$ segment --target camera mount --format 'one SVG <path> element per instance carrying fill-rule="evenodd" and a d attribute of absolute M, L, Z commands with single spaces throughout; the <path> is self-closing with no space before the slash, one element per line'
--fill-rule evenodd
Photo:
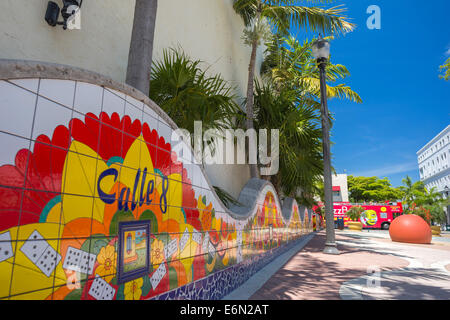
<path fill-rule="evenodd" d="M 77 13 L 80 10 L 83 0 L 63 0 L 63 7 L 61 11 L 59 5 L 55 2 L 51 1 L 48 2 L 47 9 L 45 17 L 46 22 L 51 26 L 54 27 L 57 25 L 62 25 L 65 31 L 68 27 L 68 23 Z M 63 21 L 58 21 L 59 15 L 61 13 Z"/>

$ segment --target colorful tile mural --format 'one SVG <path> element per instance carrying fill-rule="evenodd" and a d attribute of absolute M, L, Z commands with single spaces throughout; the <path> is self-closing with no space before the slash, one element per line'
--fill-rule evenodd
<path fill-rule="evenodd" d="M 0 299 L 51 299 L 124 300 L 181 298 L 194 299 L 219 299 L 241 284 L 277 254 L 286 250 L 300 237 L 312 231 L 311 218 L 294 202 L 286 219 L 273 188 L 269 186 L 261 192 L 253 213 L 241 219 L 234 218 L 217 198 L 196 164 L 180 161 L 170 142 L 172 127 L 149 106 L 118 91 L 79 81 L 36 79 L 0 81 L 0 109 L 7 110 L 0 121 L 0 144 L 2 148 L 0 161 Z M 149 232 L 142 228 L 120 235 L 120 231 L 127 223 L 139 221 L 149 225 Z M 123 283 L 118 275 L 120 267 L 125 273 L 139 269 L 141 273 L 135 278 L 126 277 Z"/>

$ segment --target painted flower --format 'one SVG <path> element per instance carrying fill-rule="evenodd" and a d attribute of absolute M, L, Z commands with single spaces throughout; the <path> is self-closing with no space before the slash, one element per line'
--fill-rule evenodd
<path fill-rule="evenodd" d="M 125 282 L 124 290 L 125 300 L 138 300 L 141 298 L 142 294 L 143 278 L 139 278 L 126 283 Z"/>
<path fill-rule="evenodd" d="M 75 118 L 55 128 L 51 136 L 39 135 L 35 141 L 32 149 L 22 149 L 17 152 L 14 163 L 0 167 L 0 227 L 0 233 L 20 225 L 21 234 L 28 226 L 38 231 L 46 238 L 53 238 L 57 235 L 62 235 L 64 239 L 75 239 L 88 237 L 92 234 L 101 234 L 108 238 L 111 223 L 117 208 L 116 204 L 105 204 L 95 193 L 99 174 L 108 169 L 122 167 L 118 181 L 104 178 L 101 185 L 105 193 L 119 192 L 120 187 L 133 187 L 136 175 L 133 170 L 123 170 L 123 168 L 136 168 L 126 161 L 139 161 L 147 164 L 149 176 L 153 169 L 158 170 L 159 175 L 172 176 L 168 194 L 171 194 L 167 216 L 171 216 L 170 227 L 182 232 L 186 223 L 199 231 L 213 228 L 214 211 L 211 204 L 207 205 L 200 198 L 197 202 L 186 170 L 176 159 L 170 144 L 146 123 L 132 119 L 128 116 L 121 117 L 116 113 L 108 114 L 103 112 L 97 115 L 88 112 L 84 118 Z M 117 272 L 117 253 L 113 245 L 107 245 L 98 252 L 95 273 L 110 283 Z M 139 299 L 142 294 L 143 279 L 139 279 L 124 285 L 126 299 Z M 152 264 L 164 263 L 164 243 L 158 240 L 152 243 Z M 194 279 L 205 277 L 204 257 L 200 255 L 196 259 L 194 266 L 185 265 L 185 270 L 194 269 Z M 68 294 L 64 286 L 52 293 L 62 299 Z M 163 220 L 157 217 L 155 221 L 156 229 L 160 231 Z M 16 286 L 15 289 L 25 292 L 29 285 L 25 280 L 22 287 Z M 68 240 L 59 253 L 63 254 L 71 244 Z M 16 268 L 14 277 L 23 277 Z M 62 211 L 64 214 L 64 225 L 60 224 Z M 63 184 L 66 192 L 61 193 Z M 158 183 L 154 187 L 158 192 Z M 165 288 L 160 284 L 159 289 Z"/>
<path fill-rule="evenodd" d="M 160 263 L 164 262 L 165 257 L 164 256 L 164 242 L 157 239 L 154 239 L 151 245 L 151 263 L 156 266 L 156 269 L 158 267 Z"/>
<path fill-rule="evenodd" d="M 97 262 L 98 260 L 99 265 L 96 269 L 95 273 L 102 277 L 109 283 L 116 274 L 116 268 L 117 254 L 113 245 L 107 245 L 106 247 L 102 247 L 97 257 Z"/>
<path fill-rule="evenodd" d="M 212 203 L 210 203 L 207 207 L 204 203 L 201 196 L 198 199 L 198 203 L 197 207 L 199 211 L 200 220 L 202 225 L 202 229 L 206 231 L 207 230 L 211 230 L 212 224 Z"/>
<path fill-rule="evenodd" d="M 50 210 L 61 201 L 61 188 L 63 181 L 65 164 L 69 150 L 74 142 L 95 152 L 97 157 L 105 162 L 115 158 L 124 158 L 135 140 L 142 135 L 155 166 L 166 176 L 176 173 L 186 178 L 187 174 L 181 164 L 174 159 L 170 144 L 146 123 L 142 123 L 138 120 L 133 120 L 128 116 L 121 117 L 116 113 L 109 115 L 103 111 L 98 116 L 91 113 L 87 114 L 84 119 L 73 118 L 67 125 L 61 124 L 55 128 L 51 137 L 44 135 L 38 136 L 34 144 L 33 150 L 23 149 L 17 152 L 14 164 L 5 165 L 0 167 L 0 185 L 5 186 L 0 188 L 0 212 L 0 231 L 7 230 L 12 227 L 36 223 L 59 221 L 59 216 L 53 218 Z M 192 188 L 187 185 L 188 192 L 182 192 L 191 197 L 185 200 L 191 205 L 195 200 Z M 111 143 L 111 141 L 118 141 L 123 143 Z M 22 187 L 27 190 L 22 194 Z M 185 206 L 194 207 L 186 204 Z"/>

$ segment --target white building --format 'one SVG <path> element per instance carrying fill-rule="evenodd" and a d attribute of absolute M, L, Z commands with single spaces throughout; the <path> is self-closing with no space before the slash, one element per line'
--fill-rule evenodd
<path fill-rule="evenodd" d="M 445 196 L 448 196 L 448 189 L 450 189 L 450 125 L 449 125 L 432 139 L 423 147 L 417 152 L 420 180 L 424 182 L 426 188 L 429 189 L 435 187 L 437 191 L 441 193 Z M 449 213 L 447 213 L 447 223 L 450 223 Z"/>
<path fill-rule="evenodd" d="M 332 190 L 333 202 L 349 202 L 349 194 L 348 189 L 347 174 L 335 174 L 337 175 L 332 174 Z M 315 200 L 320 202 L 321 200 L 319 196 L 315 196 Z"/>
<path fill-rule="evenodd" d="M 349 201 L 348 188 L 347 178 L 347 174 L 339 174 L 335 175 L 332 175 L 332 182 L 333 198 L 333 202 L 347 202 Z"/>

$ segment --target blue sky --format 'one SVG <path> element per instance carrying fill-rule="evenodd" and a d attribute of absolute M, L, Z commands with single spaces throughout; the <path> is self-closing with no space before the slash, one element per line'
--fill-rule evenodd
<path fill-rule="evenodd" d="M 329 100 L 329 108 L 335 117 L 331 140 L 336 144 L 332 147 L 333 165 L 338 173 L 368 176 L 388 177 L 394 186 L 400 186 L 402 178 L 408 175 L 415 181 L 419 179 L 416 152 L 450 123 L 450 81 L 439 80 L 439 68 L 450 54 L 450 27 L 449 22 L 450 0 L 434 0 L 429 2 L 405 0 L 348 0 L 335 2 L 335 4 L 344 3 L 348 10 L 347 14 L 357 26 L 356 30 L 346 36 L 337 38 L 331 43 L 332 62 L 346 65 L 352 75 L 344 81 L 360 94 L 363 100 L 362 105 L 340 100 Z M 378 5 L 381 10 L 381 30 L 369 30 L 365 24 L 370 15 L 365 12 L 370 5 Z M 300 40 L 306 36 L 302 31 L 296 35 Z"/>

